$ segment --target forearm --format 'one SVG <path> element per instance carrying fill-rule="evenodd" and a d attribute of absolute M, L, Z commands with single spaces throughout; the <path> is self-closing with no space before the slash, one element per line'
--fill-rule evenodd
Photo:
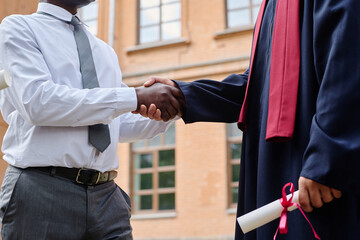
<path fill-rule="evenodd" d="M 188 123 L 204 121 L 209 122 L 237 122 L 245 93 L 248 75 L 246 73 L 241 75 L 231 75 L 221 82 L 210 80 L 199 80 L 194 82 L 188 83 L 177 81 L 176 82 L 186 98 L 186 110 L 183 116 L 183 120 Z"/>
<path fill-rule="evenodd" d="M 7 98 L 24 119 L 34 125 L 39 126 L 73 126 L 71 127 L 91 125 L 101 123 L 105 124 L 110 122 L 119 115 L 136 109 L 136 97 L 133 88 L 116 88 L 112 89 L 108 88 L 102 89 L 71 89 L 66 86 L 54 84 L 48 81 L 36 86 L 36 90 L 27 89 L 27 91 L 21 91 L 17 88 L 15 83 L 13 87 L 5 90 L 5 94 Z"/>

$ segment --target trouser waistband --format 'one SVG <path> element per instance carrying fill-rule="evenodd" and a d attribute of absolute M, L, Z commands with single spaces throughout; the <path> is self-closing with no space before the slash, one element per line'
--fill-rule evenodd
<path fill-rule="evenodd" d="M 57 167 L 31 167 L 27 169 L 32 169 L 40 171 L 46 173 L 50 175 L 62 177 L 70 180 L 78 184 L 91 186 L 96 185 L 102 184 L 111 181 L 117 177 L 117 172 L 115 171 L 108 171 L 103 173 L 99 171 L 90 169 L 73 168 Z"/>

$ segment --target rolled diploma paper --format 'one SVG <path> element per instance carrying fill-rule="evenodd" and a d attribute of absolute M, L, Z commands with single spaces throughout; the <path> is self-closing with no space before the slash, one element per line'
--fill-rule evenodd
<path fill-rule="evenodd" d="M 0 70 L 0 90 L 5 88 L 11 85 L 11 78 L 9 74 L 6 70 Z"/>
<path fill-rule="evenodd" d="M 237 218 L 237 220 L 244 234 L 248 232 L 266 224 L 280 217 L 283 209 L 283 207 L 280 202 L 279 199 L 277 200 L 257 209 L 244 215 Z M 299 204 L 298 195 L 298 191 L 295 191 L 293 197 L 292 201 L 294 204 L 294 202 Z M 288 208 L 288 211 L 291 211 L 297 208 L 296 206 L 292 206 Z M 290 199 L 291 195 L 290 193 L 288 196 L 287 194 L 287 199 Z"/>

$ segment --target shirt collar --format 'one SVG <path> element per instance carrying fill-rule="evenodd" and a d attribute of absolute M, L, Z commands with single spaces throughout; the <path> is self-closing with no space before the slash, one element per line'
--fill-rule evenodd
<path fill-rule="evenodd" d="M 44 3 L 42 2 L 38 4 L 38 8 L 37 11 L 47 13 L 66 22 L 70 22 L 72 18 L 73 15 L 69 12 L 63 8 L 60 7 L 49 3 Z"/>

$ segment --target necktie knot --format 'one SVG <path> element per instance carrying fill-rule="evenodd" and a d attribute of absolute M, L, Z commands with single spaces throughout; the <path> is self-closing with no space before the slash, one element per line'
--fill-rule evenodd
<path fill-rule="evenodd" d="M 75 27 L 79 26 L 81 23 L 79 19 L 75 16 L 73 16 L 70 22 L 70 24 L 74 26 Z"/>

